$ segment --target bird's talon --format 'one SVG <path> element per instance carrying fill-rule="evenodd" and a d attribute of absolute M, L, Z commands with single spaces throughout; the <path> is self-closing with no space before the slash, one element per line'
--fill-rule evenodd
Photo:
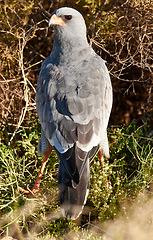
<path fill-rule="evenodd" d="M 31 192 L 28 190 L 26 190 L 20 187 L 18 187 L 19 191 L 25 194 L 29 194 Z"/>

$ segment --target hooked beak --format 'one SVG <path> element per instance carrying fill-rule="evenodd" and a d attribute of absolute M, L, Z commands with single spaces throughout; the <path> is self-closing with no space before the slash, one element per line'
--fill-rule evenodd
<path fill-rule="evenodd" d="M 48 26 L 51 27 L 49 26 L 62 25 L 66 25 L 66 24 L 61 17 L 59 17 L 55 14 L 53 14 L 50 19 L 49 22 Z"/>

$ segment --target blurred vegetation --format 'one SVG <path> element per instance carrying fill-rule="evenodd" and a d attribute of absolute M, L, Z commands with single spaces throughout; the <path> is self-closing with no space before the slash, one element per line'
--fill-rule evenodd
<path fill-rule="evenodd" d="M 106 235 L 106 229 L 101 223 L 112 219 L 116 219 L 120 213 L 128 219 L 128 205 L 133 205 L 134 199 L 138 196 L 144 196 L 142 202 L 147 203 L 152 196 L 153 148 L 153 109 L 152 105 L 153 93 L 153 76 L 152 72 L 153 66 L 153 42 L 152 21 L 153 5 L 152 1 L 97 0 L 66 0 L 58 1 L 34 0 L 30 1 L 2 0 L 0 5 L 0 128 L 0 237 L 10 236 L 16 239 L 108 239 Z M 61 215 L 58 199 L 57 183 L 58 169 L 58 159 L 54 150 L 49 158 L 42 181 L 40 194 L 36 196 L 26 196 L 19 193 L 18 186 L 25 188 L 28 183 L 32 187 L 36 179 L 42 159 L 37 153 L 37 146 L 40 136 L 40 125 L 37 116 L 35 102 L 36 84 L 42 61 L 49 55 L 52 45 L 53 33 L 51 29 L 47 29 L 47 23 L 52 11 L 63 6 L 72 7 L 80 11 L 86 19 L 88 40 L 96 52 L 106 60 L 111 76 L 114 93 L 114 103 L 110 121 L 110 126 L 108 130 L 109 136 L 111 158 L 108 160 L 104 159 L 102 168 L 97 157 L 91 160 L 91 180 L 89 197 L 82 216 L 75 222 L 64 219 Z M 153 227 L 149 218 L 149 230 L 147 221 L 143 223 L 148 231 Z M 110 239 L 126 239 L 124 235 L 120 238 L 117 232 Z M 113 225 L 109 224 L 107 228 L 114 229 Z M 120 225 L 125 220 L 121 219 Z M 122 232 L 121 229 L 117 227 L 118 231 Z M 136 239 L 130 235 L 130 239 Z"/>
<path fill-rule="evenodd" d="M 103 228 L 98 225 L 101 222 L 112 219 L 116 219 L 119 214 L 122 210 L 127 217 L 128 212 L 125 204 L 132 204 L 138 195 L 146 195 L 146 199 L 152 197 L 153 167 L 153 149 L 152 138 L 147 137 L 151 129 L 145 122 L 141 127 L 137 127 L 133 122 L 128 127 L 114 126 L 109 129 L 109 137 L 111 158 L 108 160 L 104 159 L 103 166 L 100 165 L 98 156 L 91 160 L 91 173 L 90 190 L 86 206 L 83 211 L 82 217 L 75 221 L 66 220 L 62 217 L 59 205 L 57 185 L 58 167 L 59 162 L 54 150 L 49 158 L 41 184 L 40 194 L 33 196 L 27 196 L 18 192 L 18 186 L 25 187 L 28 183 L 32 187 L 36 179 L 42 159 L 36 155 L 36 150 L 40 133 L 38 123 L 35 119 L 35 124 L 31 123 L 27 129 L 25 124 L 23 131 L 17 134 L 19 139 L 16 143 L 9 146 L 3 143 L 1 144 L 0 153 L 0 210 L 1 218 L 0 222 L 1 228 L 0 227 L 1 236 L 6 235 L 15 237 L 17 239 L 48 239 L 52 239 L 52 237 L 59 239 L 74 239 L 74 237 L 82 239 L 101 239 L 104 234 Z"/>

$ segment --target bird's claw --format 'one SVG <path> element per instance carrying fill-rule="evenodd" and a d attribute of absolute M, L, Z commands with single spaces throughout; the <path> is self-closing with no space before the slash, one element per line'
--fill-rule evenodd
<path fill-rule="evenodd" d="M 27 190 L 20 187 L 18 188 L 20 192 L 24 193 L 25 194 L 33 194 L 33 195 L 39 192 L 39 185 L 41 184 L 36 183 L 35 184 L 31 190 L 29 188 L 29 184 L 27 184 Z"/>

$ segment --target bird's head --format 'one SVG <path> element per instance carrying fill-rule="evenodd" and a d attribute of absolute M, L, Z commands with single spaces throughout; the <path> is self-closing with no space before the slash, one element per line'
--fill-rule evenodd
<path fill-rule="evenodd" d="M 72 8 L 66 7 L 62 7 L 53 12 L 49 21 L 49 27 L 52 26 L 53 26 L 55 30 L 55 34 L 58 33 L 58 34 L 60 33 L 64 34 L 65 32 L 69 37 L 69 35 L 82 38 L 86 39 L 86 27 L 85 22 L 81 14 L 76 10 Z"/>

